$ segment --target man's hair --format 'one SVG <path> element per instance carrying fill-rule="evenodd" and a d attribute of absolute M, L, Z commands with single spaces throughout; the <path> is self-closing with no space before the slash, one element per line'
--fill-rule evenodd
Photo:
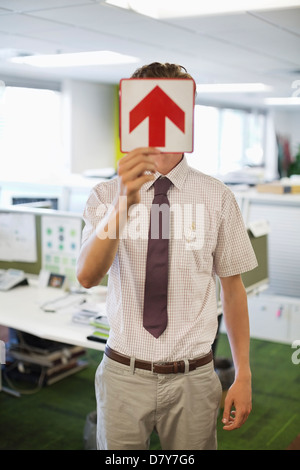
<path fill-rule="evenodd" d="M 154 62 L 148 65 L 145 65 L 138 69 L 134 72 L 131 78 L 183 78 L 194 79 L 187 71 L 183 66 L 175 64 Z"/>

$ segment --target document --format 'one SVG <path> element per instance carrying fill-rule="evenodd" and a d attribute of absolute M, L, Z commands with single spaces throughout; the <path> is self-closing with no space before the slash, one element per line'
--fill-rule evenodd
<path fill-rule="evenodd" d="M 0 259 L 3 261 L 11 261 L 35 263 L 37 260 L 37 252 L 36 233 L 35 218 L 33 214 L 9 213 L 0 213 Z"/>

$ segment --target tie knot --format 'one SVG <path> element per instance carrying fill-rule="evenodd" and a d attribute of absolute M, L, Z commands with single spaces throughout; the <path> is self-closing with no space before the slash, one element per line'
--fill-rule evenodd
<path fill-rule="evenodd" d="M 167 195 L 167 193 L 171 185 L 171 181 L 167 178 L 165 177 L 161 177 L 157 179 L 154 184 L 155 196 L 163 194 L 163 195 Z"/>

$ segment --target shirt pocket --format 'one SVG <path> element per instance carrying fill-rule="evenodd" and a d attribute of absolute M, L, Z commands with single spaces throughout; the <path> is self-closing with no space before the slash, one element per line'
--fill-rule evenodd
<path fill-rule="evenodd" d="M 213 252 L 215 243 L 214 241 L 214 237 L 206 237 L 202 247 L 198 249 L 197 244 L 187 242 L 183 242 L 182 246 L 180 259 L 179 264 L 179 269 L 191 273 L 195 272 L 208 274 L 212 272 L 213 264 Z"/>

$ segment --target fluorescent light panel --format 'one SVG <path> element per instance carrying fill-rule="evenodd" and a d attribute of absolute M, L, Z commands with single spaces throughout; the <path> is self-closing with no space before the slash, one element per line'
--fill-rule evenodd
<path fill-rule="evenodd" d="M 92 52 L 86 52 L 62 54 L 44 55 L 36 55 L 17 57 L 10 59 L 11 62 L 31 65 L 38 67 L 70 67 L 79 66 L 102 65 L 109 65 L 131 63 L 139 62 L 139 58 L 110 51 L 94 51 Z"/>
<path fill-rule="evenodd" d="M 223 84 L 197 84 L 197 93 L 201 94 L 208 93 L 241 93 L 243 92 L 248 93 L 267 92 L 272 90 L 272 88 L 262 83 L 227 83 Z"/>
<path fill-rule="evenodd" d="M 173 0 L 106 0 L 106 3 L 119 7 L 131 10 L 144 15 L 159 19 L 166 18 L 170 18 L 194 16 L 208 15 L 243 12 L 257 10 L 266 10 L 299 6 L 299 0 L 211 0 L 207 2 L 199 0 L 185 0 L 183 1 Z"/>
<path fill-rule="evenodd" d="M 275 97 L 273 98 L 266 98 L 264 101 L 265 104 L 270 105 L 281 106 L 292 105 L 296 105 L 300 106 L 300 98 L 298 97 Z"/>

